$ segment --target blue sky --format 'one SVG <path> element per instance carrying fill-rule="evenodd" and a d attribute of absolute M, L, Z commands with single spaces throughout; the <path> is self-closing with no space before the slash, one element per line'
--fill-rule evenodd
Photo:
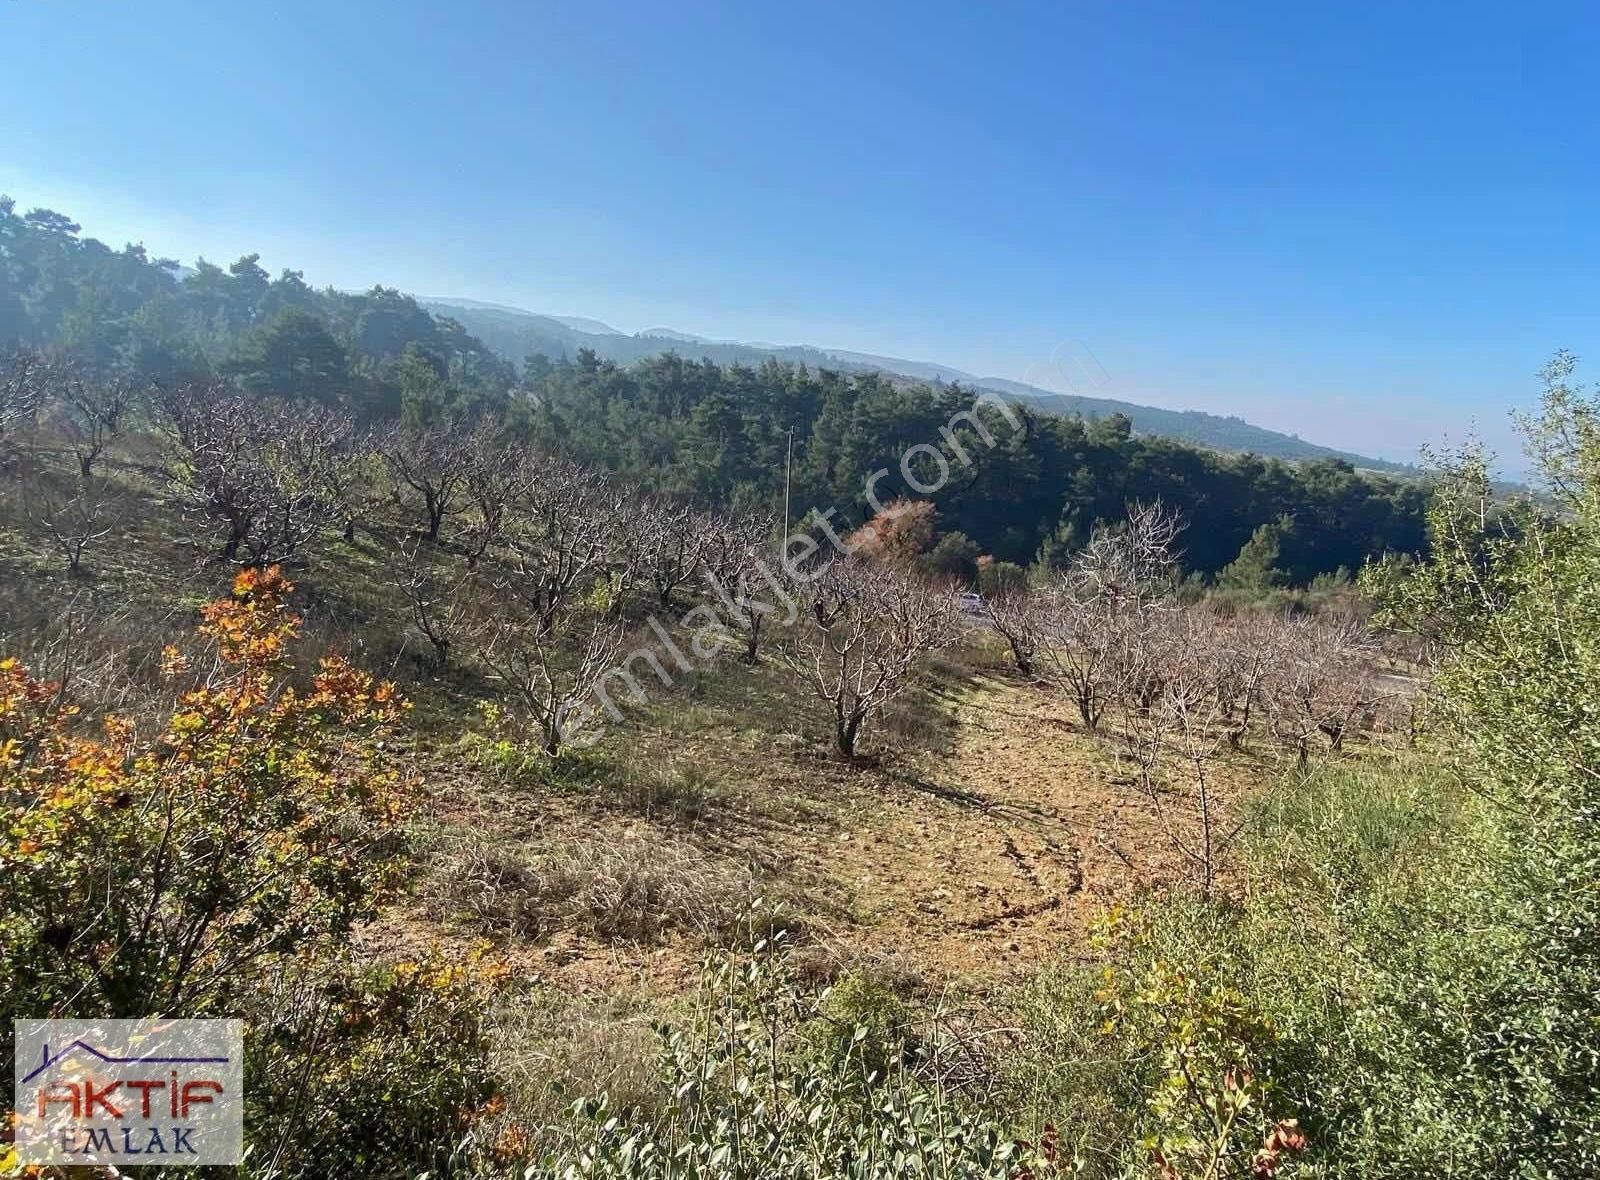
<path fill-rule="evenodd" d="M 1408 459 L 1419 442 L 1476 428 L 1494 446 L 1511 447 L 1505 411 L 1533 396 L 1533 373 L 1558 346 L 1591 352 L 1600 308 L 1600 102 L 1591 75 L 1600 53 L 1600 14 L 1584 5 L 1184 3 L 720 5 L 212 2 L 0 0 L 4 103 L 0 119 L 0 192 L 70 213 L 112 244 L 139 239 L 160 253 L 227 261 L 248 250 L 339 288 L 383 283 L 604 319 L 627 331 L 663 325 L 716 337 L 811 343 L 941 361 L 977 373 L 1060 384 L 1052 357 L 1092 353 L 1107 396 L 1228 413 L 1334 445 Z"/>

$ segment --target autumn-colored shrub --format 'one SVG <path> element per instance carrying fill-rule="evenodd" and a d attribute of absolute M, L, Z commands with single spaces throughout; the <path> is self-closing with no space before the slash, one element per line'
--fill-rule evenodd
<path fill-rule="evenodd" d="M 847 548 L 868 558 L 905 566 L 926 549 L 932 540 L 937 511 L 934 504 L 927 500 L 897 499 L 883 506 L 871 520 L 847 538 Z"/>
<path fill-rule="evenodd" d="M 383 736 L 406 708 L 391 684 L 377 682 L 339 657 L 325 657 L 305 690 L 288 683 L 287 647 L 299 624 L 285 603 L 290 586 L 277 569 L 241 572 L 229 597 L 205 607 L 201 632 L 216 644 L 211 666 L 193 669 L 172 649 L 165 670 L 187 687 L 159 735 L 140 736 L 131 723 L 113 716 L 91 733 L 56 686 L 34 679 L 15 660 L 0 661 L 0 987 L 18 1011 L 42 1016 L 87 1013 L 107 1017 L 210 1012 L 251 982 L 251 965 L 265 955 L 311 952 L 367 915 L 396 864 L 394 822 L 405 792 L 400 777 L 383 759 Z"/>
<path fill-rule="evenodd" d="M 204 608 L 200 632 L 211 643 L 211 658 L 190 660 L 169 647 L 163 669 L 178 690 L 176 706 L 152 734 L 117 716 L 91 726 L 57 685 L 35 679 L 15 660 L 0 661 L 0 989 L 10 1016 L 237 1016 L 246 1020 L 248 1136 L 253 1176 L 394 1175 L 446 1156 L 477 1119 L 493 1093 L 482 1021 L 499 970 L 480 954 L 363 965 L 350 950 L 348 934 L 375 911 L 404 864 L 397 820 L 410 791 L 390 750 L 406 704 L 394 690 L 336 656 L 322 659 L 309 679 L 297 682 L 287 656 L 300 622 L 286 605 L 292 588 L 277 568 L 240 572 L 229 596 Z M 7 1044 L 0 1065 L 11 1070 Z"/>

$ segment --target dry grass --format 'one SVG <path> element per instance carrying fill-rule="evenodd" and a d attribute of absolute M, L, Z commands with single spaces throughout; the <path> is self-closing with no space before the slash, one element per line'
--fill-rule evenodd
<path fill-rule="evenodd" d="M 616 792 L 617 801 L 626 809 L 651 819 L 681 825 L 694 825 L 711 820 L 718 807 L 727 801 L 729 790 L 720 770 L 706 761 L 679 750 L 671 750 L 656 758 L 642 757 L 635 753 L 619 759 Z"/>
<path fill-rule="evenodd" d="M 660 1015 L 656 1008 L 634 995 L 577 994 L 549 987 L 541 987 L 507 1000 L 491 1017 L 495 1072 L 503 1083 L 508 1102 L 507 1114 L 523 1126 L 537 1126 L 558 1120 L 575 1096 L 608 1093 L 617 1109 L 642 1106 L 660 1098 L 654 1066 L 658 1043 L 651 1023 Z"/>
<path fill-rule="evenodd" d="M 892 994 L 904 997 L 927 995 L 934 989 L 921 965 L 910 956 L 895 950 L 875 950 L 846 941 L 831 940 L 796 949 L 793 960 L 797 976 L 806 984 L 820 988 L 831 986 L 843 979 L 853 977 L 866 980 Z"/>
<path fill-rule="evenodd" d="M 602 940 L 654 943 L 669 934 L 686 934 L 717 942 L 736 929 L 756 892 L 756 880 L 747 869 L 706 858 L 680 843 L 640 834 L 568 844 L 535 853 L 464 837 L 434 877 L 427 908 L 437 919 L 465 921 L 485 933 L 543 940 L 558 931 L 575 930 Z"/>

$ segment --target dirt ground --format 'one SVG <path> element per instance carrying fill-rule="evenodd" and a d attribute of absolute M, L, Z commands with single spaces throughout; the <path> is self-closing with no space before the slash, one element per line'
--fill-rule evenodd
<path fill-rule="evenodd" d="M 815 719 L 795 714 L 793 700 L 700 700 L 686 712 L 681 701 L 663 709 L 659 727 L 640 726 L 625 738 L 645 765 L 718 766 L 712 797 L 656 808 L 609 784 L 598 793 L 542 791 L 519 805 L 515 791 L 492 794 L 468 785 L 439 800 L 446 841 L 511 842 L 528 852 L 651 838 L 654 847 L 685 847 L 708 862 L 747 867 L 764 894 L 781 899 L 803 928 L 798 940 L 827 961 L 888 963 L 926 986 L 989 990 L 1082 942 L 1088 925 L 1109 903 L 1182 875 L 1185 868 L 1107 735 L 1090 735 L 1069 719 L 1070 705 L 1048 688 L 990 669 L 939 678 L 923 690 L 922 749 L 847 765 L 826 754 Z M 692 985 L 706 940 L 680 931 L 646 943 L 559 928 L 537 938 L 495 939 L 522 978 L 569 992 L 675 995 Z"/>
<path fill-rule="evenodd" d="M 860 835 L 817 850 L 818 869 L 849 882 L 870 901 L 867 923 L 855 935 L 875 950 L 903 953 L 936 976 L 989 976 L 1023 969 L 1082 933 L 1088 921 L 1115 898 L 1181 871 L 1145 803 L 1123 782 L 1109 743 L 1089 737 L 1066 720 L 1062 698 L 1042 689 L 981 676 L 954 701 L 955 741 L 949 756 L 924 758 L 920 774 L 897 775 L 883 790 L 872 822 Z"/>

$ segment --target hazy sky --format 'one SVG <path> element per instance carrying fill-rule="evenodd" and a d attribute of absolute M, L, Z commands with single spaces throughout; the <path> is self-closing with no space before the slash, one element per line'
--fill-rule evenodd
<path fill-rule="evenodd" d="M 382 283 L 603 319 L 629 331 L 662 325 L 712 336 L 816 344 L 936 360 L 978 373 L 1060 384 L 1052 357 L 1083 392 L 1239 415 L 1322 442 L 1407 459 L 1420 441 L 1477 428 L 1494 445 L 1509 445 L 1505 409 L 1533 396 L 1533 373 L 1557 346 L 1583 353 L 1596 336 L 1600 297 L 1599 14 L 1593 5 L 1219 3 L 564 5 L 489 3 L 0 0 L 0 191 L 73 214 L 96 237 L 225 262 L 248 250 L 339 288 Z"/>

